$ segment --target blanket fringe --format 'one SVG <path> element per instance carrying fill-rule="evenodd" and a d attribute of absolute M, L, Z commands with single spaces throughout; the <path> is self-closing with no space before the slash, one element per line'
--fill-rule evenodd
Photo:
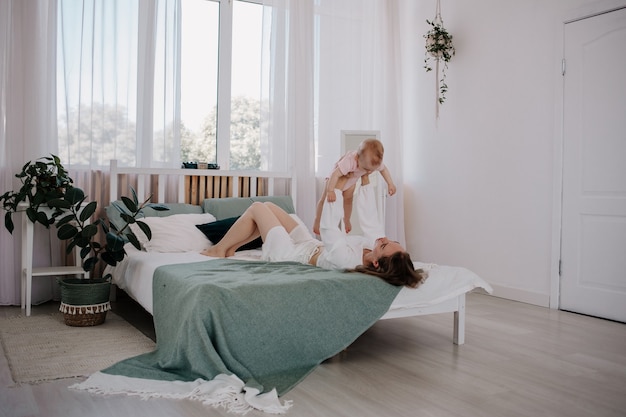
<path fill-rule="evenodd" d="M 240 392 L 236 392 L 233 388 L 233 391 L 220 393 L 215 396 L 193 395 L 189 399 L 200 401 L 203 404 L 217 408 L 222 407 L 233 413 L 246 415 L 245 414 L 254 408 L 245 402 L 244 395 Z"/>
<path fill-rule="evenodd" d="M 159 381 L 105 374 L 98 371 L 83 382 L 69 386 L 70 389 L 80 390 L 99 395 L 120 395 L 135 396 L 145 400 L 156 398 L 160 398 L 182 400 L 186 399 L 200 402 L 205 405 L 216 408 L 221 407 L 232 413 L 244 415 L 255 409 L 272 414 L 284 414 L 292 405 L 292 401 L 286 401 L 281 404 L 275 390 L 261 394 L 258 390 L 247 387 L 237 376 L 222 374 L 210 381 L 200 379 L 190 382 L 175 381 L 171 382 Z"/>

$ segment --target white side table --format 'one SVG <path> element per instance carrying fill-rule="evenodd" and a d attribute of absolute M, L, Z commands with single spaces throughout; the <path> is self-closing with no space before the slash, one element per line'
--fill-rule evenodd
<path fill-rule="evenodd" d="M 32 277 L 42 276 L 65 275 L 79 275 L 88 278 L 88 272 L 84 271 L 80 263 L 80 248 L 76 248 L 75 259 L 76 266 L 54 266 L 33 268 L 34 223 L 30 221 L 25 212 L 21 212 L 22 222 L 22 248 L 21 252 L 22 262 L 21 287 L 21 308 L 26 310 L 26 316 L 30 316 L 31 312 L 32 282 Z M 53 211 L 47 207 L 39 209 L 49 214 Z M 20 207 L 24 209 L 28 206 L 23 202 Z M 85 203 L 81 206 L 83 207 L 88 203 Z"/>

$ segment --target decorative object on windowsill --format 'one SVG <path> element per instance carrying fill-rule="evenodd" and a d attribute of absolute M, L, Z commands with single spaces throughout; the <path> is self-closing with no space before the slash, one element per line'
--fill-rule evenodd
<path fill-rule="evenodd" d="M 436 117 L 439 118 L 439 106 L 445 102 L 448 87 L 445 81 L 448 63 L 455 54 L 455 49 L 452 41 L 453 37 L 449 33 L 444 27 L 441 12 L 440 0 L 437 0 L 436 13 L 435 17 L 432 21 L 426 20 L 426 23 L 430 25 L 431 29 L 423 36 L 426 40 L 425 47 L 425 68 L 428 73 L 433 69 L 430 62 L 431 59 L 435 61 L 436 85 Z M 440 61 L 444 62 L 442 68 L 440 66 Z M 441 68 L 441 77 L 438 75 Z"/>
<path fill-rule="evenodd" d="M 160 211 L 168 209 L 165 205 L 149 203 L 151 197 L 140 203 L 134 189 L 131 188 L 132 198 L 121 196 L 123 207 L 118 203 L 110 203 L 117 205 L 125 224 L 121 229 L 101 218 L 93 222 L 89 221 L 97 208 L 97 202 L 93 201 L 86 203 L 86 197 L 82 189 L 72 186 L 73 181 L 68 175 L 59 158 L 54 155 L 25 164 L 16 177 L 21 180 L 23 186 L 17 191 L 6 191 L 0 198 L 3 207 L 7 212 L 5 216 L 5 226 L 11 234 L 15 228 L 11 215 L 22 210 L 20 203 L 27 203 L 25 211 L 30 221 L 40 223 L 47 228 L 56 223 L 58 239 L 67 241 L 67 254 L 78 248 L 82 270 L 89 272 L 89 279 L 58 279 L 61 289 L 61 310 L 64 314 L 65 324 L 73 326 L 90 326 L 102 324 L 110 307 L 109 299 L 110 289 L 110 274 L 101 277 L 93 277 L 93 272 L 97 264 L 102 261 L 109 265 L 114 266 L 126 256 L 124 245 L 129 242 L 138 249 L 141 248 L 137 237 L 130 231 L 129 224 L 136 223 L 150 240 L 151 230 L 147 224 L 137 219 L 146 206 Z M 104 233 L 105 239 L 104 244 L 97 240 L 97 235 L 99 228 Z"/>
<path fill-rule="evenodd" d="M 219 170 L 220 168 L 219 164 L 213 163 L 189 162 L 183 162 L 182 164 L 182 168 L 187 169 L 204 169 Z"/>

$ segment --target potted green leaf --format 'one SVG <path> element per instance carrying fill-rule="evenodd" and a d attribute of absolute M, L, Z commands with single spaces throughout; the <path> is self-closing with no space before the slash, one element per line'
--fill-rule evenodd
<path fill-rule="evenodd" d="M 73 181 L 57 156 L 52 155 L 48 157 L 44 157 L 37 160 L 27 162 L 15 176 L 20 179 L 22 185 L 18 191 L 6 191 L 0 198 L 5 214 L 5 227 L 11 234 L 14 229 L 13 214 L 23 211 L 33 223 L 39 223 L 48 228 L 61 213 L 49 206 L 47 202 L 63 197 L 67 188 L 72 186 Z M 49 210 L 41 210 L 47 207 Z"/>
<path fill-rule="evenodd" d="M 81 188 L 71 186 L 73 182 L 57 156 L 53 155 L 24 165 L 21 172 L 15 175 L 22 181 L 22 187 L 17 191 L 6 191 L 0 198 L 6 211 L 5 226 L 12 234 L 14 227 L 12 215 L 20 211 L 25 211 L 30 221 L 42 223 L 45 227 L 56 224 L 58 238 L 67 242 L 67 254 L 78 248 L 82 268 L 90 274 L 88 279 L 67 278 L 58 279 L 61 289 L 61 310 L 64 315 L 65 323 L 72 326 L 90 326 L 102 324 L 110 307 L 109 299 L 110 291 L 110 274 L 100 277 L 94 277 L 95 266 L 101 261 L 113 267 L 126 256 L 124 245 L 129 242 L 140 250 L 140 243 L 128 226 L 135 222 L 150 240 L 151 232 L 147 224 L 138 219 L 146 206 L 158 210 L 169 210 L 165 205 L 150 203 L 150 197 L 141 203 L 132 187 L 132 198 L 121 196 L 121 203 L 113 202 L 118 208 L 125 223 L 121 230 L 101 217 L 94 221 L 90 221 L 97 208 L 97 201 L 86 202 L 87 197 Z M 97 238 L 100 229 L 105 237 L 103 243 Z"/>
<path fill-rule="evenodd" d="M 83 269 L 90 272 L 90 279 L 64 278 L 57 278 L 61 289 L 61 310 L 64 314 L 65 323 L 72 326 L 91 326 L 103 323 L 109 308 L 110 273 L 101 278 L 91 278 L 96 265 L 101 261 L 112 266 L 123 260 L 126 254 L 124 247 L 129 241 L 136 249 L 141 249 L 139 241 L 128 226 L 135 222 L 150 240 L 151 230 L 147 224 L 137 219 L 142 213 L 143 208 L 150 207 L 156 210 L 168 210 L 164 205 L 150 203 L 150 197 L 141 203 L 132 187 L 132 198 L 121 197 L 121 216 L 125 223 L 121 229 L 117 229 L 114 224 L 100 218 L 93 222 L 89 221 L 97 208 L 97 202 L 93 201 L 86 203 L 86 196 L 80 188 L 70 187 L 63 197 L 48 202 L 50 206 L 65 213 L 56 224 L 58 238 L 68 242 L 66 250 L 68 254 L 78 247 Z M 99 229 L 104 233 L 105 242 L 101 243 L 96 237 Z"/>

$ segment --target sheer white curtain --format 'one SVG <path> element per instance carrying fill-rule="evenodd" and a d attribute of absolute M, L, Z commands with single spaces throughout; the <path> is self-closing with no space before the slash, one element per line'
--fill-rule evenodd
<path fill-rule="evenodd" d="M 329 174 L 340 153 L 340 130 L 379 130 L 385 147 L 385 162 L 391 172 L 399 192 L 387 200 L 387 233 L 389 237 L 404 243 L 404 221 L 402 182 L 402 122 L 401 118 L 402 82 L 401 60 L 399 49 L 401 36 L 398 21 L 401 11 L 397 0 L 266 0 L 265 4 L 271 7 L 271 18 L 266 21 L 267 47 L 269 62 L 264 66 L 270 73 L 270 85 L 264 91 L 268 98 L 269 129 L 265 142 L 273 156 L 272 161 L 288 161 L 298 178 L 297 209 L 306 224 L 312 225 L 316 200 L 314 175 L 323 178 Z M 279 153 L 286 153 L 284 159 Z"/>
<path fill-rule="evenodd" d="M 110 159 L 117 159 L 120 165 L 149 167 L 154 166 L 179 167 L 180 121 L 179 95 L 180 85 L 180 0 L 59 0 L 59 72 L 58 77 L 59 129 L 59 155 L 69 167 L 106 168 Z"/>
<path fill-rule="evenodd" d="M 78 185 L 93 199 L 103 200 L 104 188 L 99 186 L 91 175 L 92 170 L 106 169 L 109 159 L 115 158 L 127 165 L 156 166 L 179 166 L 179 133 L 180 114 L 177 100 L 180 83 L 180 0 L 28 0 L 0 0 L 0 166 L 1 191 L 14 189 L 20 185 L 14 176 L 25 162 L 53 153 L 59 155 Z M 0 304 L 20 304 L 20 228 L 11 236 L 2 225 L 0 229 Z M 35 266 L 58 264 L 60 256 L 57 238 L 37 240 Z M 54 287 L 52 279 L 38 279 L 33 282 L 33 302 L 48 300 Z M 44 229 L 35 231 L 40 236 L 48 232 Z"/>
<path fill-rule="evenodd" d="M 55 76 L 56 1 L 52 0 L 21 1 L 17 0 L 0 0 L 0 193 L 19 188 L 21 183 L 14 176 L 26 162 L 56 152 Z M 0 229 L 0 305 L 20 304 L 21 235 L 19 215 L 14 218 L 17 226 L 12 235 L 5 230 L 3 217 Z M 34 266 L 45 266 L 58 261 L 60 256 L 56 237 L 48 238 L 51 232 L 37 226 Z M 33 281 L 33 302 L 44 301 L 52 296 L 53 280 L 46 278 L 40 278 Z"/>
<path fill-rule="evenodd" d="M 268 129 L 263 135 L 262 143 L 269 156 L 269 170 L 293 170 L 297 180 L 296 207 L 299 215 L 306 224 L 312 226 L 315 213 L 316 195 L 310 191 L 315 189 L 314 152 L 314 56 L 315 52 L 314 23 L 314 0 L 266 0 L 264 18 L 264 67 L 269 73 L 269 77 L 262 77 L 269 80 L 269 85 L 262 87 L 266 116 Z"/>
<path fill-rule="evenodd" d="M 401 36 L 398 21 L 401 11 L 397 0 L 319 0 L 317 8 L 316 93 L 317 175 L 322 178 L 329 174 L 340 155 L 340 130 L 367 130 L 380 131 L 385 150 L 384 161 L 391 173 L 398 190 L 396 195 L 386 199 L 386 232 L 389 237 L 404 244 L 404 225 L 402 163 L 403 145 L 401 96 L 406 93 L 402 88 L 401 58 L 399 51 Z M 416 34 L 409 33 L 410 38 Z"/>

